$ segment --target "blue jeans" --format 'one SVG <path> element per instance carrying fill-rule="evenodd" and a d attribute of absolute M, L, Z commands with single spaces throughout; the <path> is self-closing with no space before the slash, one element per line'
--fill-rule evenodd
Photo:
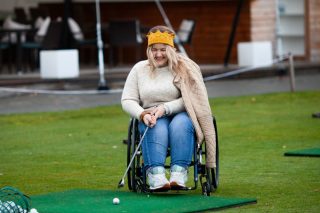
<path fill-rule="evenodd" d="M 171 166 L 178 165 L 186 168 L 190 165 L 192 158 L 194 149 L 195 137 L 195 131 L 191 120 L 186 112 L 182 112 L 172 116 L 166 116 L 158 119 L 156 124 L 153 128 L 149 128 L 142 143 L 142 151 L 144 162 L 146 169 L 153 167 L 160 166 L 164 166 L 167 154 L 168 147 L 170 147 Z M 141 135 L 145 132 L 146 126 L 143 122 L 139 122 L 139 130 Z"/>

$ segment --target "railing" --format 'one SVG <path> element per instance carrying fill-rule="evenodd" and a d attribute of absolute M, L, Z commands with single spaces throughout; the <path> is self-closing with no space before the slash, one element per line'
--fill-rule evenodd
<path fill-rule="evenodd" d="M 272 64 L 265 66 L 254 66 L 246 67 L 235 70 L 230 71 L 225 73 L 217 74 L 212 76 L 206 77 L 204 79 L 205 82 L 208 81 L 220 79 L 239 74 L 247 72 L 250 72 L 260 68 L 268 67 L 271 65 L 275 64 L 288 60 L 289 64 L 290 82 L 290 88 L 291 92 L 294 92 L 295 90 L 295 76 L 294 59 L 292 54 L 291 53 L 287 53 L 289 54 L 285 55 L 273 60 Z"/>

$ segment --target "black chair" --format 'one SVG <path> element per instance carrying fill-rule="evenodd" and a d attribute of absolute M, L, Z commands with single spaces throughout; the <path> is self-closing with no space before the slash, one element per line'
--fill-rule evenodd
<path fill-rule="evenodd" d="M 146 193 L 153 192 L 149 188 L 146 182 L 146 169 L 144 168 L 141 145 L 135 157 L 134 154 L 139 143 L 141 138 L 138 127 L 138 119 L 131 119 L 129 125 L 128 130 L 128 134 L 126 142 L 127 146 L 127 166 L 129 166 L 132 158 L 133 160 L 127 174 L 128 182 L 128 187 L 130 191 L 137 192 L 141 192 Z M 193 190 L 197 189 L 199 178 L 201 184 L 202 190 L 202 194 L 208 196 L 218 188 L 219 180 L 219 154 L 218 137 L 217 126 L 215 118 L 213 116 L 213 122 L 215 130 L 216 150 L 216 168 L 208 168 L 202 161 L 202 159 L 206 159 L 206 151 L 200 146 L 195 143 L 195 147 L 194 151 L 193 160 L 191 164 L 194 168 L 193 174 L 194 176 L 194 187 L 186 187 L 181 190 Z M 169 169 L 171 165 L 165 165 L 165 169 Z M 169 151 L 168 154 L 169 157 Z"/>
<path fill-rule="evenodd" d="M 5 63 L 6 62 L 8 70 L 8 72 L 11 72 L 12 62 L 13 46 L 10 41 L 9 36 L 10 33 L 4 32 L 0 32 L 0 72 L 2 72 L 3 66 Z"/>
<path fill-rule="evenodd" d="M 18 23 L 29 24 L 29 20 L 28 20 L 26 12 L 24 8 L 20 7 L 15 7 L 17 8 L 14 8 L 15 21 L 20 22 Z"/>
<path fill-rule="evenodd" d="M 135 47 L 136 53 L 136 61 L 140 60 L 141 56 L 140 51 L 141 53 L 141 45 L 143 42 L 142 37 L 140 31 L 140 22 L 137 20 L 113 20 L 109 22 L 108 34 L 109 36 L 109 62 L 110 66 L 114 66 L 116 61 L 114 55 L 114 51 L 116 47 L 119 51 L 119 58 L 122 59 L 122 48 L 125 47 Z"/>
<path fill-rule="evenodd" d="M 96 30 L 92 28 L 88 29 L 81 27 L 80 26 L 73 18 L 68 18 L 68 25 L 70 32 L 72 35 L 72 46 L 80 51 L 79 52 L 80 61 L 82 61 L 86 60 L 90 62 L 93 58 L 97 59 L 97 40 L 95 37 L 96 33 Z M 93 38 L 87 38 L 88 36 L 89 35 Z M 95 63 L 99 63 L 96 59 Z M 89 57 L 85 57 L 83 56 L 88 56 L 89 54 Z"/>
<path fill-rule="evenodd" d="M 73 39 L 77 46 L 78 45 L 87 45 L 92 44 L 96 45 L 96 38 L 88 39 L 86 38 L 84 33 L 80 26 L 73 18 L 69 17 L 68 20 L 68 25 L 70 32 L 72 35 Z M 94 33 L 96 32 L 92 30 Z"/>
<path fill-rule="evenodd" d="M 0 40 L 0 72 L 2 72 L 3 64 L 3 60 L 4 54 L 2 53 L 6 51 L 10 53 L 6 54 L 8 56 L 7 58 L 8 70 L 11 71 L 11 67 L 10 54 L 11 56 L 10 49 L 10 43 L 8 42 L 1 42 Z"/>

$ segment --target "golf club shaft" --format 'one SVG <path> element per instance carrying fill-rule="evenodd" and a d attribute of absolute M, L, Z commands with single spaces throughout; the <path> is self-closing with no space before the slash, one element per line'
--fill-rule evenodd
<path fill-rule="evenodd" d="M 132 163 L 139 149 L 146 134 L 149 128 L 148 125 L 144 132 L 136 149 L 129 163 L 129 165 L 128 165 L 126 170 L 121 180 L 122 183 L 124 179 L 127 174 L 129 169 L 130 169 Z"/>

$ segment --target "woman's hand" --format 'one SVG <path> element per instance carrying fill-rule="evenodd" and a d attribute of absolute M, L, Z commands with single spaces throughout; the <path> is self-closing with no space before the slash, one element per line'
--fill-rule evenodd
<path fill-rule="evenodd" d="M 143 120 L 144 124 L 152 128 L 156 123 L 157 119 L 160 118 L 165 115 L 165 109 L 163 104 L 160 105 L 142 113 L 142 119 L 140 120 Z"/>
<path fill-rule="evenodd" d="M 146 114 L 143 116 L 143 120 L 144 124 L 152 128 L 156 123 L 156 119 L 157 120 L 154 115 L 150 114 Z"/>
<path fill-rule="evenodd" d="M 160 118 L 165 115 L 165 109 L 163 104 L 160 105 L 154 108 L 151 112 L 151 114 L 155 116 L 156 119 Z"/>

